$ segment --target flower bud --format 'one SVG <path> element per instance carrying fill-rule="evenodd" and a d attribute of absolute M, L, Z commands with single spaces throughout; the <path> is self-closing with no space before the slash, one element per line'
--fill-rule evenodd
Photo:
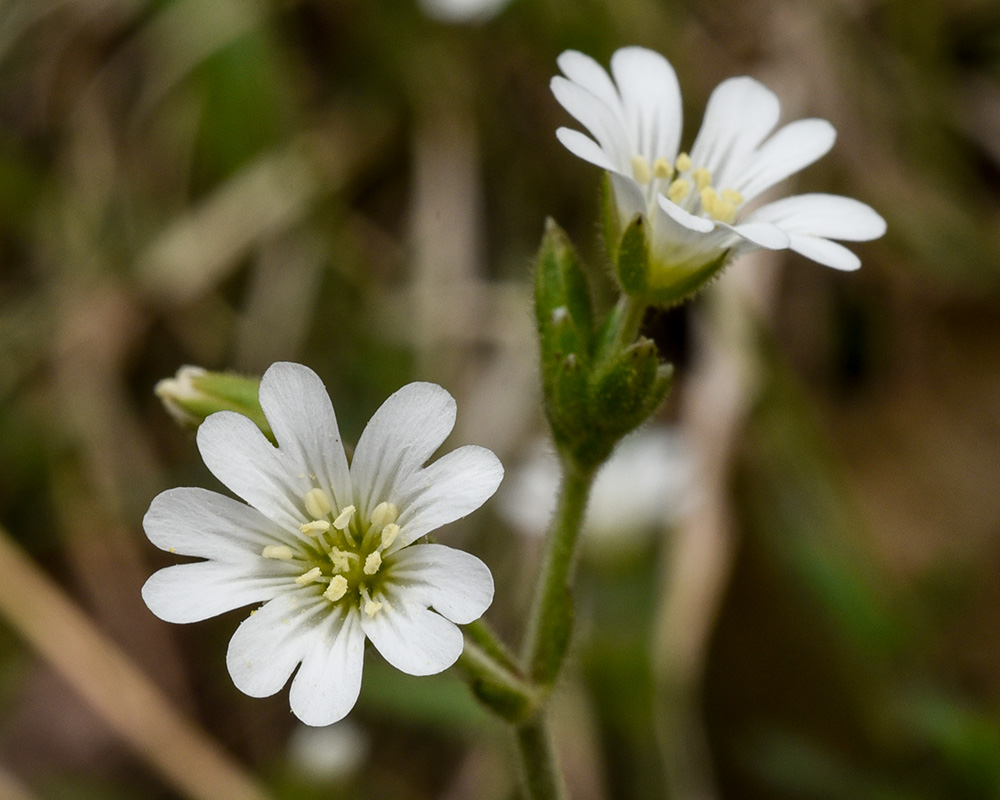
<path fill-rule="evenodd" d="M 177 422 L 187 427 L 196 428 L 211 414 L 221 410 L 235 411 L 246 416 L 256 423 L 265 435 L 273 439 L 273 435 L 264 416 L 258 401 L 260 379 L 240 376 L 230 373 L 211 372 L 196 366 L 182 366 L 174 377 L 162 379 L 156 384 L 154 391 Z"/>

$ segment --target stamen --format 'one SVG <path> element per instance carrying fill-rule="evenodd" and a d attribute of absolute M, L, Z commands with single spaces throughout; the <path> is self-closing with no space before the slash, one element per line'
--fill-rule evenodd
<path fill-rule="evenodd" d="M 743 195 L 737 190 L 730 188 L 726 188 L 721 191 L 721 196 L 723 200 L 736 206 L 741 205 L 744 201 Z"/>
<path fill-rule="evenodd" d="M 691 182 L 685 179 L 680 178 L 673 181 L 667 192 L 667 197 L 676 204 L 680 204 L 688 195 L 691 190 Z"/>
<path fill-rule="evenodd" d="M 400 527 L 394 523 L 389 523 L 382 529 L 380 544 L 377 550 L 382 551 L 392 545 L 399 533 Z"/>
<path fill-rule="evenodd" d="M 330 523 L 326 520 L 315 520 L 301 525 L 299 530 L 304 534 L 312 536 L 317 536 L 326 532 L 331 528 Z"/>
<path fill-rule="evenodd" d="M 347 591 L 348 587 L 348 581 L 341 574 L 331 578 L 331 582 L 322 595 L 329 600 L 335 602 L 343 598 Z"/>
<path fill-rule="evenodd" d="M 356 554 L 335 548 L 332 548 L 328 556 L 335 572 L 348 572 L 351 568 L 351 557 L 359 558 Z"/>
<path fill-rule="evenodd" d="M 653 166 L 653 174 L 656 179 L 667 180 L 671 178 L 674 173 L 674 169 L 666 159 L 662 157 L 659 157 L 655 159 Z"/>
<path fill-rule="evenodd" d="M 635 180 L 640 184 L 647 184 L 651 181 L 652 173 L 648 160 L 643 156 L 637 154 L 632 156 L 632 164 Z"/>
<path fill-rule="evenodd" d="M 735 205 L 723 199 L 719 199 L 716 203 L 713 215 L 720 221 L 729 224 L 735 220 L 737 213 L 737 209 Z"/>
<path fill-rule="evenodd" d="M 340 513 L 333 522 L 333 527 L 342 531 L 347 529 L 356 511 L 355 505 L 347 505 Z"/>
<path fill-rule="evenodd" d="M 366 587 L 362 585 L 359 588 L 362 596 L 365 602 L 364 607 L 364 612 L 370 617 L 374 617 L 383 607 L 383 603 L 372 600 Z"/>
<path fill-rule="evenodd" d="M 332 507 L 330 499 L 326 492 L 319 488 L 314 488 L 307 492 L 304 499 L 306 511 L 315 519 L 319 519 L 326 516 L 331 513 Z"/>
<path fill-rule="evenodd" d="M 295 580 L 296 583 L 303 586 L 316 581 L 321 577 L 322 573 L 319 567 L 313 567 L 313 568 L 299 576 Z"/>
<path fill-rule="evenodd" d="M 398 508 L 393 504 L 385 501 L 378 504 L 373 510 L 370 517 L 371 525 L 381 527 L 387 524 L 395 522 L 399 515 Z"/>
<path fill-rule="evenodd" d="M 682 173 L 690 170 L 692 165 L 690 157 L 687 153 L 682 152 L 678 156 L 675 163 L 677 171 Z"/>
<path fill-rule="evenodd" d="M 710 215 L 714 216 L 716 206 L 719 201 L 719 197 L 712 186 L 700 187 L 700 198 L 703 209 Z"/>
<path fill-rule="evenodd" d="M 295 554 L 291 547 L 284 545 L 268 545 L 263 548 L 261 554 L 263 558 L 278 560 L 289 560 L 294 558 Z"/>
<path fill-rule="evenodd" d="M 377 573 L 381 565 L 382 561 L 380 553 L 377 551 L 373 551 L 367 556 L 363 569 L 364 573 L 371 576 Z"/>
<path fill-rule="evenodd" d="M 710 171 L 703 167 L 698 167 L 692 171 L 692 177 L 696 187 L 700 190 L 711 185 L 712 179 L 712 175 Z"/>

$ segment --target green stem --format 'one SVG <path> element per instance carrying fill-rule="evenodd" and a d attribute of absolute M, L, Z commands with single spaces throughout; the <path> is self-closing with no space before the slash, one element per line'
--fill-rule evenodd
<path fill-rule="evenodd" d="M 520 673 L 520 668 L 516 659 L 487 623 L 482 618 L 463 627 L 466 638 L 487 653 L 494 661 L 515 673 Z"/>
<path fill-rule="evenodd" d="M 557 762 L 548 729 L 542 717 L 540 716 L 529 722 L 515 728 L 516 743 L 522 766 L 522 777 L 526 800 L 563 800 L 566 796 L 564 785 L 557 767 Z"/>
<path fill-rule="evenodd" d="M 548 548 L 529 620 L 524 650 L 524 662 L 531 678 L 541 686 L 546 687 L 553 684 L 559 672 L 569 639 L 572 620 L 572 601 L 570 585 L 576 543 L 580 532 L 595 468 L 580 469 L 567 458 L 563 458 L 564 475 L 556 512 L 548 538 Z"/>
<path fill-rule="evenodd" d="M 541 693 L 523 678 L 516 666 L 509 666 L 496 658 L 493 654 L 476 643 L 467 630 L 464 648 L 457 665 L 464 671 L 473 693 L 492 711 L 512 724 L 519 724 L 537 714 L 542 702 Z"/>

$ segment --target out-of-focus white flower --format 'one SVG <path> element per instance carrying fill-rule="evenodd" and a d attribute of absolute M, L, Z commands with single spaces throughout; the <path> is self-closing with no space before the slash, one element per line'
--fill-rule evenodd
<path fill-rule="evenodd" d="M 643 428 L 623 440 L 600 470 L 593 485 L 582 531 L 595 543 L 621 544 L 625 539 L 634 539 L 674 523 L 689 510 L 692 500 L 692 469 L 689 455 L 681 434 L 673 428 Z M 538 442 L 529 457 L 513 474 L 498 499 L 499 509 L 516 529 L 529 536 L 542 536 L 547 529 L 554 513 L 560 477 L 559 463 L 555 454 L 545 442 Z"/>
<path fill-rule="evenodd" d="M 480 23 L 495 17 L 511 0 L 418 0 L 422 10 L 430 17 L 440 21 L 458 23 Z"/>
<path fill-rule="evenodd" d="M 477 619 L 493 601 L 493 579 L 487 567 L 476 557 L 438 544 L 414 544 L 426 534 L 479 508 L 495 491 L 504 475 L 501 464 L 490 450 L 466 445 L 423 467 L 454 427 L 455 401 L 442 387 L 427 382 L 407 385 L 388 398 L 366 426 L 349 467 L 330 400 L 318 375 L 300 364 L 277 363 L 261 379 L 259 401 L 278 445 L 272 446 L 251 419 L 231 411 L 217 412 L 200 425 L 197 440 L 204 461 L 217 478 L 248 504 L 199 488 L 170 489 L 154 499 L 144 519 L 145 534 L 161 549 L 207 560 L 163 568 L 145 583 L 142 596 L 151 610 L 166 622 L 196 622 L 251 603 L 265 603 L 240 625 L 230 643 L 226 662 L 236 686 L 250 696 L 263 697 L 279 692 L 298 666 L 289 694 L 292 712 L 307 725 L 327 725 L 345 717 L 358 698 L 366 636 L 391 665 L 414 676 L 438 673 L 454 663 L 463 650 L 463 635 L 457 626 Z"/>
<path fill-rule="evenodd" d="M 318 781 L 346 780 L 360 767 L 369 751 L 369 739 L 364 730 L 348 718 L 334 724 L 323 727 L 301 726 L 294 730 L 289 740 L 289 760 L 296 772 Z"/>
<path fill-rule="evenodd" d="M 857 241 L 876 239 L 885 233 L 885 222 L 871 207 L 850 198 L 826 194 L 797 195 L 748 211 L 749 204 L 766 190 L 816 161 L 832 148 L 836 132 L 829 122 L 819 119 L 801 119 L 772 132 L 780 117 L 780 102 L 774 93 L 750 77 L 735 77 L 722 82 L 710 96 L 702 126 L 689 153 L 679 152 L 682 123 L 681 98 L 677 78 L 669 62 L 658 53 L 639 47 L 626 47 L 613 53 L 610 74 L 590 57 L 575 51 L 564 52 L 557 61 L 564 76 L 553 77 L 550 87 L 559 103 L 594 137 L 563 127 L 556 134 L 567 150 L 609 172 L 622 229 L 641 213 L 650 222 L 651 289 L 668 286 L 715 263 L 721 265 L 740 253 L 759 248 L 791 249 L 822 264 L 846 271 L 860 267 L 858 256 L 830 239 Z"/>

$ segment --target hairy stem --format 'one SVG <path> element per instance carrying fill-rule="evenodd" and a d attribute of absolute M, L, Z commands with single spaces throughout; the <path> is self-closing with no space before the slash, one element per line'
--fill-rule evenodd
<path fill-rule="evenodd" d="M 542 717 L 538 716 L 531 721 L 515 728 L 516 745 L 522 767 L 522 779 L 526 800 L 563 800 L 566 796 L 565 788 L 559 771 L 547 725 Z"/>
<path fill-rule="evenodd" d="M 564 458 L 563 465 L 564 473 L 556 512 L 548 537 L 548 548 L 539 580 L 530 617 L 524 649 L 524 663 L 531 678 L 542 686 L 551 686 L 558 675 L 568 643 L 572 621 L 572 601 L 570 586 L 575 550 L 595 470 L 595 468 L 581 469 Z"/>

